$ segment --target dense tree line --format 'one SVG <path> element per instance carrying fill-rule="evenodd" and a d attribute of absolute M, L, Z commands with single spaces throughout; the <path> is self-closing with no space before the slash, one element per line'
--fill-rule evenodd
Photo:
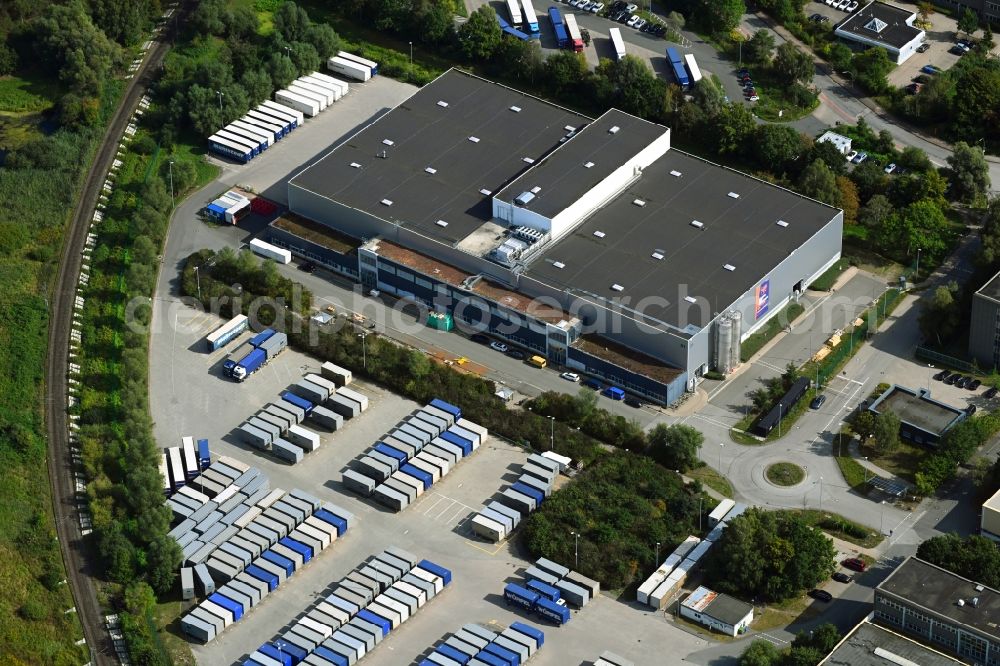
<path fill-rule="evenodd" d="M 924 496 L 934 492 L 940 485 L 954 477 L 959 466 L 967 462 L 981 445 L 1000 430 L 1000 411 L 993 411 L 987 414 L 973 418 L 966 418 L 946 432 L 934 453 L 923 460 L 915 476 L 917 491 Z"/>
<path fill-rule="evenodd" d="M 794 513 L 753 508 L 730 521 L 719 540 L 706 556 L 704 566 L 707 582 L 713 589 L 748 599 L 779 601 L 797 596 L 829 577 L 833 571 L 835 550 L 831 540 Z"/>
<path fill-rule="evenodd" d="M 963 538 L 955 533 L 930 538 L 919 545 L 917 552 L 917 557 L 967 578 L 994 588 L 1000 587 L 1000 550 L 991 539 L 977 535 L 971 535 Z"/>
<path fill-rule="evenodd" d="M 616 452 L 585 471 L 549 499 L 525 521 L 522 537 L 533 557 L 543 556 L 566 565 L 601 582 L 605 588 L 618 589 L 643 579 L 656 565 L 656 543 L 660 544 L 659 554 L 664 557 L 689 535 L 698 532 L 699 512 L 712 509 L 695 485 L 686 486 L 678 475 L 656 464 L 648 458 L 625 452 Z M 579 564 L 575 564 L 578 546 Z"/>

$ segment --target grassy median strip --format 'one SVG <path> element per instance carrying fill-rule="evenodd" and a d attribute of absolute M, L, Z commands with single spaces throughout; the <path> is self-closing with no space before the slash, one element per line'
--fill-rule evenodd
<path fill-rule="evenodd" d="M 699 481 L 704 485 L 714 490 L 724 497 L 731 498 L 734 496 L 734 488 L 728 479 L 719 472 L 705 463 L 701 466 L 690 470 L 684 473 L 686 477 Z"/>
<path fill-rule="evenodd" d="M 832 536 L 864 548 L 874 548 L 885 538 L 875 530 L 861 525 L 842 516 L 831 512 L 814 509 L 795 509 L 790 511 L 800 516 L 811 526 L 822 530 Z"/>

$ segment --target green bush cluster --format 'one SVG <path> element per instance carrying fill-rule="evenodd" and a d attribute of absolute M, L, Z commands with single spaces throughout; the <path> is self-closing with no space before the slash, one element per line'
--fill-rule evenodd
<path fill-rule="evenodd" d="M 823 660 L 841 640 L 841 636 L 835 625 L 825 622 L 809 632 L 801 631 L 787 648 L 781 649 L 773 642 L 762 639 L 753 640 L 740 657 L 739 666 L 814 666 Z"/>
<path fill-rule="evenodd" d="M 822 529 L 833 532 L 839 532 L 850 536 L 856 539 L 861 540 L 867 539 L 870 535 L 870 530 L 854 522 L 839 516 L 828 516 L 821 521 L 819 525 Z"/>
<path fill-rule="evenodd" d="M 942 484 L 955 476 L 958 467 L 968 461 L 976 450 L 1000 430 L 1000 410 L 994 410 L 980 417 L 969 417 L 952 427 L 942 438 L 936 451 L 925 459 L 915 476 L 917 491 L 923 495 L 930 495 Z"/>
<path fill-rule="evenodd" d="M 694 485 L 685 486 L 680 477 L 644 457 L 625 452 L 615 452 L 588 469 L 550 498 L 526 519 L 522 537 L 533 557 L 542 556 L 563 564 L 602 583 L 605 588 L 620 589 L 641 579 L 656 566 L 656 543 L 660 544 L 659 554 L 664 557 L 689 535 L 698 532 L 699 512 L 712 509 L 710 501 L 703 501 Z"/>

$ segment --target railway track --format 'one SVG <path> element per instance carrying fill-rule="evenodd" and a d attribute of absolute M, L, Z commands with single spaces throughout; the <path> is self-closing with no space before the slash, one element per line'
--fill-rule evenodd
<path fill-rule="evenodd" d="M 76 489 L 69 443 L 69 421 L 67 412 L 69 348 L 73 319 L 74 301 L 82 265 L 82 256 L 93 213 L 105 179 L 111 167 L 125 129 L 138 103 L 171 47 L 178 19 L 166 22 L 130 81 L 106 131 L 81 191 L 66 234 L 56 281 L 49 300 L 50 318 L 45 371 L 46 385 L 45 416 L 48 441 L 47 458 L 56 531 L 75 605 L 91 655 L 91 664 L 100 666 L 118 663 L 110 636 L 106 630 L 95 584 L 96 554 L 83 538 L 78 518 Z M 183 15 L 187 4 L 176 7 L 175 16 Z"/>

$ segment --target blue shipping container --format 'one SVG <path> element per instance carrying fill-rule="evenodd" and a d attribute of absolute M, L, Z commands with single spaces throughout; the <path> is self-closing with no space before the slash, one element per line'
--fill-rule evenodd
<path fill-rule="evenodd" d="M 285 666 L 292 666 L 292 657 L 288 652 L 283 649 L 280 651 L 272 645 L 267 643 L 260 646 L 258 650 L 261 653 L 273 659 L 277 660 Z"/>
<path fill-rule="evenodd" d="M 286 638 L 282 638 L 275 641 L 274 645 L 280 649 L 282 653 L 289 653 L 292 659 L 292 664 L 297 664 L 305 659 L 309 654 L 307 650 L 290 642 Z"/>
<path fill-rule="evenodd" d="M 241 619 L 243 615 L 243 605 L 219 593 L 212 593 L 207 599 L 232 612 L 234 621 L 237 621 Z"/>
<path fill-rule="evenodd" d="M 543 631 L 529 625 L 519 622 L 513 622 L 510 626 L 511 629 L 531 638 L 536 642 L 537 648 L 541 648 L 544 643 L 544 633 Z"/>
<path fill-rule="evenodd" d="M 463 452 L 463 456 L 468 456 L 472 451 L 472 443 L 465 439 L 449 431 L 445 431 L 439 436 L 444 440 L 461 448 Z"/>
<path fill-rule="evenodd" d="M 447 586 L 452 581 L 452 575 L 450 571 L 425 559 L 418 562 L 417 566 L 429 572 L 442 578 L 444 585 Z"/>
<path fill-rule="evenodd" d="M 489 643 L 484 650 L 486 652 L 497 656 L 505 661 L 510 666 L 520 666 L 520 657 L 515 653 L 494 643 Z"/>
<path fill-rule="evenodd" d="M 566 48 L 569 44 L 569 37 L 559 10 L 555 7 L 548 8 L 548 15 L 553 27 L 557 41 L 557 45 L 561 48 Z"/>
<path fill-rule="evenodd" d="M 397 460 L 402 463 L 408 459 L 406 454 L 399 450 L 382 442 L 377 442 L 372 448 L 377 451 Z"/>
<path fill-rule="evenodd" d="M 531 590 L 552 601 L 558 601 L 561 595 L 559 590 L 554 587 L 537 580 L 530 580 L 526 585 L 527 589 Z"/>
<path fill-rule="evenodd" d="M 295 567 L 294 563 L 286 558 L 270 550 L 267 550 L 262 553 L 261 557 L 275 565 L 280 567 L 286 572 L 286 576 L 290 576 L 294 573 Z"/>
<path fill-rule="evenodd" d="M 338 536 L 342 536 L 347 530 L 347 521 L 337 516 L 336 516 L 325 509 L 320 509 L 313 514 L 315 517 L 336 527 Z"/>
<path fill-rule="evenodd" d="M 283 400 L 299 407 L 305 411 L 307 415 L 310 414 L 313 409 L 314 405 L 310 402 L 290 392 L 286 391 L 281 394 Z"/>
<path fill-rule="evenodd" d="M 207 439 L 201 439 L 197 441 L 198 451 L 199 465 L 202 471 L 210 467 L 211 461 L 209 447 L 209 443 Z"/>
<path fill-rule="evenodd" d="M 508 583 L 504 589 L 504 598 L 507 603 L 512 603 L 532 612 L 540 598 L 540 595 L 534 592 L 514 583 Z"/>
<path fill-rule="evenodd" d="M 267 584 L 269 592 L 277 588 L 279 581 L 278 577 L 274 574 L 266 571 L 255 565 L 251 564 L 245 568 L 245 572 L 257 579 Z"/>
<path fill-rule="evenodd" d="M 288 537 L 286 537 L 279 540 L 279 543 L 301 555 L 303 559 L 303 564 L 311 560 L 313 556 L 312 548 L 300 542 Z"/>
<path fill-rule="evenodd" d="M 361 609 L 357 615 L 360 619 L 364 620 L 381 628 L 383 636 L 384 638 L 391 630 L 391 622 L 373 612 L 366 609 Z"/>
<path fill-rule="evenodd" d="M 256 348 L 260 346 L 261 344 L 274 335 L 275 331 L 272 329 L 268 328 L 252 337 L 249 343 Z"/>
<path fill-rule="evenodd" d="M 436 652 L 464 666 L 471 660 L 470 656 L 460 652 L 448 645 L 443 644 L 434 649 Z"/>
<path fill-rule="evenodd" d="M 453 415 L 456 421 L 461 418 L 461 410 L 456 406 L 437 398 L 435 398 L 429 403 L 430 405 Z"/>
<path fill-rule="evenodd" d="M 521 482 L 516 482 L 510 487 L 515 491 L 534 499 L 537 505 L 540 505 L 544 499 L 544 493 Z"/>
<path fill-rule="evenodd" d="M 315 647 L 314 653 L 321 657 L 321 658 L 334 664 L 337 666 L 348 666 L 350 662 L 346 657 L 337 653 L 322 645 Z"/>
<path fill-rule="evenodd" d="M 477 654 L 475 658 L 480 661 L 485 663 L 489 666 L 507 666 L 507 662 L 491 653 L 484 650 Z"/>
<path fill-rule="evenodd" d="M 433 479 L 432 475 L 409 464 L 405 464 L 400 467 L 400 471 L 401 471 L 421 481 L 425 490 L 429 489 L 433 483 Z"/>

